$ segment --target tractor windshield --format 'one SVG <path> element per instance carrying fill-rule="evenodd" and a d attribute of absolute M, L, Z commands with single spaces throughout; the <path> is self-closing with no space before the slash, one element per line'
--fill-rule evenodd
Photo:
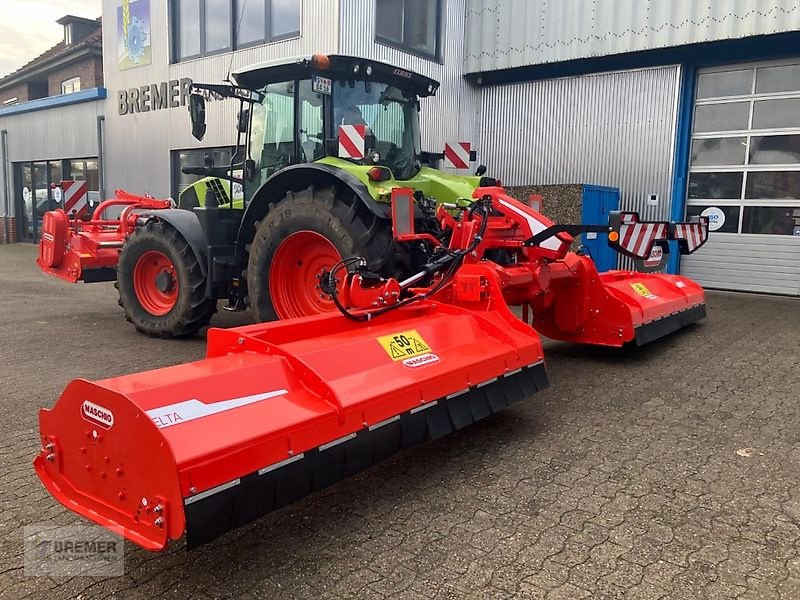
<path fill-rule="evenodd" d="M 397 179 L 407 179 L 413 177 L 418 169 L 416 160 L 420 152 L 420 141 L 417 102 L 415 96 L 409 96 L 396 87 L 388 84 L 372 82 L 368 83 L 360 82 L 349 82 L 344 85 L 335 84 L 333 90 L 334 120 L 334 131 L 338 133 L 338 126 L 343 125 L 366 125 L 368 140 L 374 139 L 374 144 L 368 144 L 367 150 L 380 156 L 375 164 L 389 167 Z M 373 160 L 368 156 L 372 165 Z"/>

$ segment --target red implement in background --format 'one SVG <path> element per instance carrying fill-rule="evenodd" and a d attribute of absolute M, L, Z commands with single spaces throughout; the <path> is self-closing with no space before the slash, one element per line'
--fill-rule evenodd
<path fill-rule="evenodd" d="M 59 209 L 44 214 L 37 263 L 44 272 L 73 283 L 79 281 L 90 282 L 114 280 L 120 251 L 127 237 L 135 229 L 139 211 L 145 210 L 163 209 L 172 207 L 172 200 L 137 196 L 118 189 L 113 199 L 105 200 L 96 207 L 90 219 L 83 218 L 86 213 L 84 208 L 69 214 Z M 108 218 L 107 213 L 115 207 L 122 207 L 118 218 Z M 63 181 L 61 187 L 69 191 L 75 182 Z"/>

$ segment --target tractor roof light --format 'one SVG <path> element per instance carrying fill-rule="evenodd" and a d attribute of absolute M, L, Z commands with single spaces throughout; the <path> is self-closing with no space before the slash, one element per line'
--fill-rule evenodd
<path fill-rule="evenodd" d="M 367 65 L 365 72 L 367 76 L 371 76 L 373 71 L 372 67 L 371 65 Z"/>
<path fill-rule="evenodd" d="M 331 61 L 329 56 L 325 54 L 316 54 L 312 56 L 311 62 L 314 69 L 321 70 L 325 70 L 329 69 L 331 65 Z"/>

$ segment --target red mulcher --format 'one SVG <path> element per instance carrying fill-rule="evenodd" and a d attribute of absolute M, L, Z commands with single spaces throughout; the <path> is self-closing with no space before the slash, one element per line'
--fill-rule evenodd
<path fill-rule="evenodd" d="M 95 209 L 90 218 L 85 210 L 68 213 L 61 209 L 46 212 L 43 217 L 42 230 L 37 264 L 47 274 L 75 283 L 82 280 L 88 283 L 98 281 L 109 281 L 116 278 L 116 269 L 119 259 L 119 254 L 128 236 L 136 227 L 141 211 L 162 210 L 172 208 L 172 200 L 138 196 L 116 189 L 115 198 L 103 201 Z M 116 218 L 109 218 L 108 214 L 113 209 L 122 210 Z M 62 181 L 60 187 L 67 190 L 73 181 Z"/>
<path fill-rule="evenodd" d="M 685 224 L 641 223 L 634 213 L 616 213 L 608 227 L 557 226 L 498 187 L 478 189 L 470 207 L 440 205 L 436 217 L 450 235 L 447 246 L 440 243 L 430 262 L 417 275 L 398 281 L 369 272 L 362 258 L 342 259 L 325 277 L 324 286 L 342 312 L 209 332 L 207 358 L 198 362 L 95 382 L 76 380 L 69 384 L 54 408 L 40 411 L 41 450 L 34 467 L 48 490 L 67 507 L 102 526 L 121 527 L 126 538 L 148 550 L 160 550 L 186 533 L 187 547 L 196 546 L 377 462 L 399 450 L 446 434 L 504 409 L 548 386 L 539 333 L 555 339 L 608 346 L 648 342 L 705 316 L 703 289 L 685 277 L 620 271 L 599 274 L 590 258 L 569 252 L 572 235 L 589 230 L 606 232 L 613 247 L 640 259 L 675 239 L 682 253 L 694 252 L 708 237 L 708 222 L 703 218 Z M 412 190 L 398 188 L 391 196 L 396 240 L 431 239 L 431 235 L 414 233 Z M 524 321 L 509 310 L 509 303 L 524 306 Z"/>

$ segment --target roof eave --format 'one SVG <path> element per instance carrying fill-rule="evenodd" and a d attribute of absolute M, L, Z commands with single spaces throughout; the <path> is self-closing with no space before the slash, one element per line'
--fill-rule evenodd
<path fill-rule="evenodd" d="M 102 47 L 98 47 L 93 45 L 79 46 L 72 50 L 64 52 L 44 60 L 39 63 L 25 67 L 11 74 L 0 80 L 0 91 L 16 85 L 27 82 L 55 68 L 60 67 L 88 56 L 95 56 L 102 57 Z"/>

